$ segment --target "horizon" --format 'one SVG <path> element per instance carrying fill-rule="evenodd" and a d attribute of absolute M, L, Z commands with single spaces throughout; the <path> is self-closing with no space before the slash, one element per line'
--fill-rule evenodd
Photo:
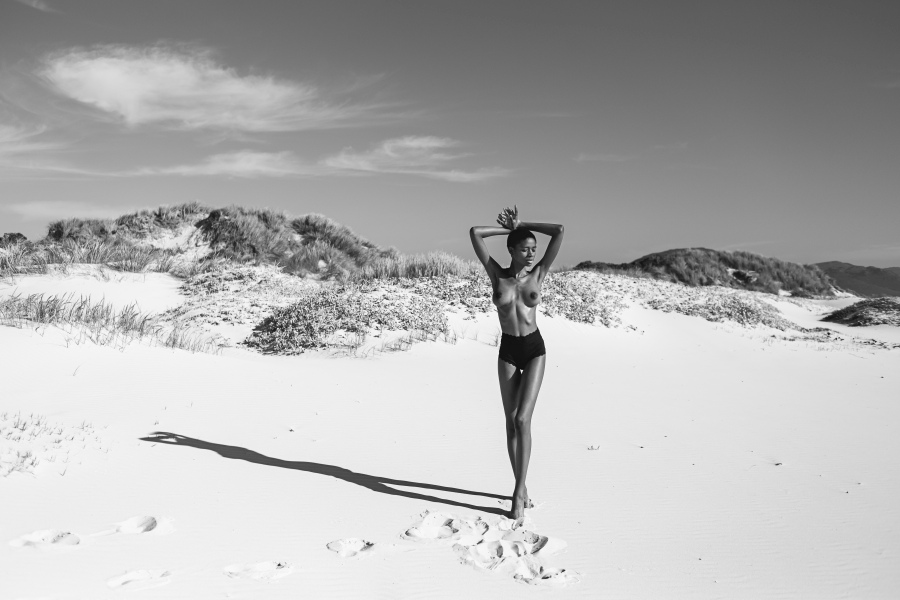
<path fill-rule="evenodd" d="M 32 240 L 45 236 L 48 222 L 65 218 L 114 218 L 137 210 L 196 201 L 214 207 L 237 205 L 301 214 L 322 213 L 374 243 L 409 253 L 443 250 L 472 259 L 467 230 L 471 225 L 489 225 L 504 206 L 518 204 L 524 221 L 563 222 L 568 233 L 558 264 L 594 261 L 625 263 L 654 252 L 691 247 L 746 251 L 802 264 L 836 261 L 883 268 L 900 266 L 896 223 L 900 221 L 900 119 L 895 118 L 900 90 L 899 41 L 894 32 L 900 6 L 874 2 L 818 5 L 812 9 L 773 3 L 623 3 L 595 6 L 511 2 L 479 3 L 334 2 L 307 6 L 277 0 L 260 7 L 236 2 L 173 2 L 0 0 L 0 233 L 20 232 Z"/>

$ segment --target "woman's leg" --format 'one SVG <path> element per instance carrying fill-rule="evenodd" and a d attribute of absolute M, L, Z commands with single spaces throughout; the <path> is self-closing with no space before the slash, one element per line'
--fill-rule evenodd
<path fill-rule="evenodd" d="M 519 383 L 521 379 L 521 374 L 515 366 L 498 358 L 498 377 L 505 416 L 507 443 L 508 452 L 512 469 L 515 474 L 517 440 L 516 439 L 515 418 L 518 404 L 517 403 Z"/>
<path fill-rule="evenodd" d="M 515 413 L 513 417 L 514 435 L 516 442 L 514 468 L 516 482 L 513 494 L 512 511 L 513 518 L 523 517 L 527 499 L 527 493 L 525 483 L 531 452 L 531 421 L 539 391 L 542 383 L 546 360 L 546 354 L 531 359 L 522 371 L 518 384 Z"/>

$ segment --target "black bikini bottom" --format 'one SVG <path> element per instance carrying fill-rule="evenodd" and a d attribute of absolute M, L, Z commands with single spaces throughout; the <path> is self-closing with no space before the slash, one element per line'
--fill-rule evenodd
<path fill-rule="evenodd" d="M 533 359 L 546 354 L 545 343 L 538 329 L 524 336 L 515 336 L 504 333 L 502 335 L 499 350 L 499 359 L 512 365 L 520 369 L 524 369 L 527 364 Z"/>

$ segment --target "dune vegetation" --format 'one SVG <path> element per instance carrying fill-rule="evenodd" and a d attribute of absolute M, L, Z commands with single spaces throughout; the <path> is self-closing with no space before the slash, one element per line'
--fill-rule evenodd
<path fill-rule="evenodd" d="M 52 268 L 62 269 L 71 264 L 103 264 L 117 270 L 140 272 L 166 272 L 185 277 L 221 266 L 223 262 L 260 265 L 274 265 L 289 273 L 341 281 L 472 273 L 479 265 L 444 252 L 406 255 L 393 248 L 383 248 L 361 237 L 345 226 L 319 214 L 309 214 L 294 218 L 277 211 L 234 206 L 214 209 L 195 202 L 135 212 L 113 219 L 86 219 L 72 218 L 49 223 L 47 236 L 36 242 L 23 241 L 20 237 L 0 245 L 0 276 L 47 273 Z"/>
<path fill-rule="evenodd" d="M 634 277 L 645 277 L 681 283 L 690 286 L 719 286 L 778 294 L 781 290 L 794 296 L 809 297 L 833 295 L 833 281 L 816 265 L 802 265 L 741 251 L 731 252 L 699 248 L 686 248 L 665 251 L 644 256 L 629 263 L 619 264 L 585 261 L 576 265 L 576 269 L 588 269 L 611 274 L 621 274 Z"/>
<path fill-rule="evenodd" d="M 164 347 L 184 349 L 193 352 L 205 352 L 216 353 L 219 349 L 214 340 L 179 327 L 177 323 L 162 322 L 157 316 L 141 313 L 133 304 L 117 310 L 103 300 L 96 302 L 83 297 L 32 294 L 27 296 L 14 295 L 0 300 L 0 325 L 16 327 L 32 326 L 36 324 L 62 326 L 70 329 L 72 334 L 67 341 L 77 344 L 87 340 L 99 345 L 123 347 L 135 340 L 145 340 Z"/>
<path fill-rule="evenodd" d="M 0 318 L 9 325 L 24 320 L 81 327 L 96 339 L 152 338 L 156 343 L 195 350 L 208 343 L 178 335 L 187 328 L 212 329 L 223 323 L 255 328 L 242 343 L 265 353 L 295 354 L 314 349 L 357 349 L 367 335 L 387 330 L 405 332 L 411 343 L 417 339 L 451 338 L 447 322 L 448 310 L 473 317 L 493 311 L 490 285 L 479 264 L 444 252 L 410 255 L 374 244 L 343 225 L 317 213 L 294 217 L 270 210 L 239 207 L 215 208 L 192 203 L 131 213 L 115 219 L 67 219 L 50 223 L 46 237 L 33 243 L 19 236 L 5 236 L 0 248 L 0 277 L 61 272 L 76 264 L 92 264 L 119 271 L 168 273 L 181 278 L 184 304 L 152 319 L 131 313 L 115 314 L 108 307 L 60 298 L 12 298 L 0 305 Z M 692 248 L 652 254 L 626 264 L 583 262 L 574 269 L 552 272 L 545 281 L 541 311 L 576 322 L 617 327 L 624 307 L 633 305 L 749 326 L 763 325 L 784 331 L 795 326 L 751 292 L 789 293 L 794 296 L 832 296 L 831 280 L 819 269 L 746 253 Z"/>
<path fill-rule="evenodd" d="M 843 324 L 853 327 L 877 325 L 891 325 L 900 326 L 900 298 L 881 297 L 862 300 L 851 305 L 838 310 L 825 317 L 825 321 Z"/>

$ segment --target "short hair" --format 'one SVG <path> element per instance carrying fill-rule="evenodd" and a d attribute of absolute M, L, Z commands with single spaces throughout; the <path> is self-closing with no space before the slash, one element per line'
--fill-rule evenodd
<path fill-rule="evenodd" d="M 519 243 L 527 239 L 532 239 L 536 241 L 535 235 L 530 230 L 522 228 L 517 228 L 507 235 L 507 247 L 515 247 Z"/>

